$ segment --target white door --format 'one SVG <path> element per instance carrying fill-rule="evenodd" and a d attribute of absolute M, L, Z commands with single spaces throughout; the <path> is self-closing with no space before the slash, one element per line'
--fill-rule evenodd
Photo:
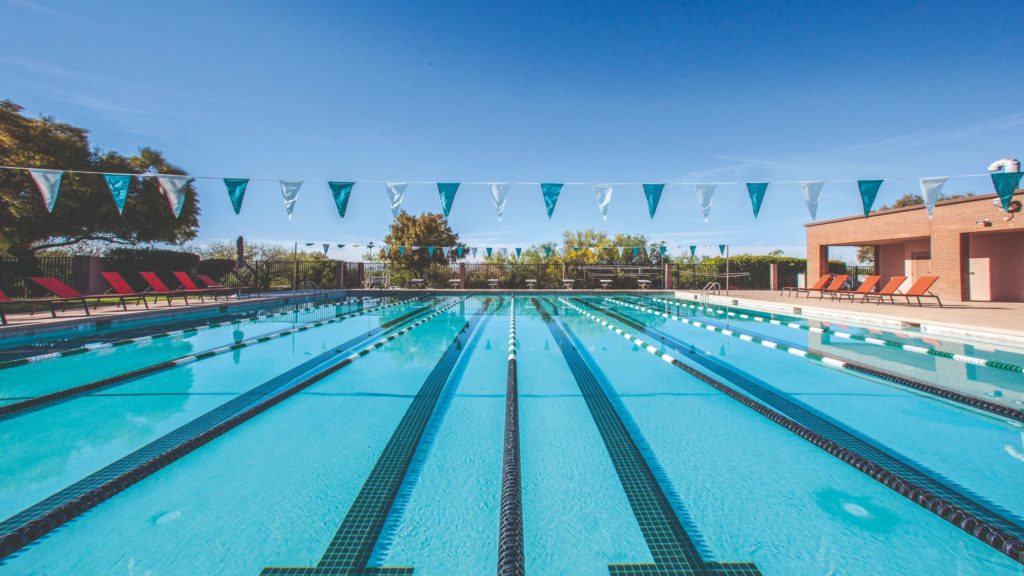
<path fill-rule="evenodd" d="M 991 301 L 990 258 L 969 258 L 969 293 L 971 301 Z"/>

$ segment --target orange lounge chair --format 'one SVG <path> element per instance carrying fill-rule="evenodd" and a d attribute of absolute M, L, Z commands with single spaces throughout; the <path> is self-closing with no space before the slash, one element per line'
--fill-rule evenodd
<path fill-rule="evenodd" d="M 139 272 L 139 274 L 150 288 L 149 294 L 167 295 L 169 304 L 172 296 L 182 296 L 187 306 L 189 291 L 185 290 L 171 290 L 166 285 L 154 272 L 148 271 Z M 202 302 L 202 294 L 199 295 Z"/>
<path fill-rule="evenodd" d="M 856 290 L 841 290 L 829 293 L 833 299 L 837 299 L 841 300 L 848 295 L 852 303 L 856 296 L 862 296 L 872 292 L 881 280 L 881 276 L 868 276 Z"/>
<path fill-rule="evenodd" d="M 934 298 L 941 309 L 942 305 L 940 298 L 936 295 L 930 292 L 931 286 L 938 280 L 938 276 L 922 276 L 916 280 L 904 295 L 906 297 L 908 305 L 912 303 L 910 299 L 915 297 L 919 306 L 924 306 L 920 298 Z"/>
<path fill-rule="evenodd" d="M 823 274 L 810 288 L 790 287 L 784 287 L 780 293 L 782 295 L 787 293 L 791 294 L 795 293 L 799 296 L 799 293 L 809 293 L 813 291 L 817 291 L 820 292 L 831 279 L 832 275 L 830 274 Z"/>
<path fill-rule="evenodd" d="M 848 281 L 849 277 L 848 275 L 838 274 L 833 279 L 831 283 L 826 287 L 819 290 L 819 299 L 823 298 L 825 294 L 829 294 L 830 296 L 841 291 L 844 284 Z"/>
<path fill-rule="evenodd" d="M 878 299 L 876 303 L 881 304 L 888 296 L 890 303 L 895 303 L 894 296 L 903 294 L 898 289 L 906 281 L 906 276 L 892 276 L 879 292 L 875 293 L 867 293 L 863 295 L 861 302 L 870 302 L 874 297 Z"/>
<path fill-rule="evenodd" d="M 24 300 L 25 302 L 36 303 L 42 302 L 48 304 L 53 318 L 56 318 L 56 304 L 60 304 L 81 303 L 86 316 L 90 315 L 86 298 L 99 298 L 96 296 L 87 296 L 68 286 L 56 278 L 50 277 L 29 277 L 30 280 L 55 296 L 39 299 Z"/>
<path fill-rule="evenodd" d="M 212 295 L 216 299 L 218 295 L 227 292 L 236 292 L 236 289 L 225 287 L 211 287 L 203 288 L 199 287 L 191 277 L 186 272 L 175 271 L 173 274 L 181 284 L 182 288 L 193 293 L 204 293 Z"/>

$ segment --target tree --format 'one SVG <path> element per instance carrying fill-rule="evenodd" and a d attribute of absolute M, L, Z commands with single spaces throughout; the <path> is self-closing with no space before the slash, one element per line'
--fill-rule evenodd
<path fill-rule="evenodd" d="M 911 206 L 924 205 L 924 198 L 918 194 L 908 193 L 900 197 L 891 205 L 883 205 L 878 210 L 885 210 L 893 208 L 899 208 Z M 936 201 L 942 201 L 974 196 L 972 192 L 968 192 L 964 194 L 940 195 Z"/>
<path fill-rule="evenodd" d="M 52 213 L 47 212 L 36 186 L 27 171 L 0 169 L 0 247 L 23 262 L 33 266 L 37 252 L 95 241 L 126 245 L 156 242 L 181 243 L 196 236 L 200 211 L 197 196 L 191 184 L 186 187 L 186 198 L 180 217 L 175 219 L 154 178 L 133 178 L 123 214 L 119 216 L 104 178 L 101 174 L 64 174 L 57 202 Z M 87 130 L 46 117 L 30 118 L 24 116 L 22 107 L 10 101 L 0 101 L 0 165 L 114 173 L 141 173 L 184 174 L 183 170 L 169 163 L 160 152 L 143 147 L 137 155 L 129 157 L 92 148 Z"/>
<path fill-rule="evenodd" d="M 455 261 L 458 256 L 455 247 L 463 246 L 459 241 L 458 235 L 452 231 L 446 219 L 440 213 L 425 213 L 415 216 L 410 215 L 402 210 L 390 226 L 389 232 L 384 239 L 384 244 L 391 247 L 384 259 L 390 262 L 403 265 L 415 270 L 425 270 L 430 263 L 442 264 Z M 412 246 L 426 247 L 435 246 L 432 256 L 427 249 L 413 249 Z M 454 248 L 446 258 L 441 247 L 449 247 Z M 399 246 L 406 247 L 403 254 Z"/>
<path fill-rule="evenodd" d="M 779 257 L 784 256 L 784 250 L 780 249 L 775 249 L 770 251 L 767 255 L 773 257 Z"/>

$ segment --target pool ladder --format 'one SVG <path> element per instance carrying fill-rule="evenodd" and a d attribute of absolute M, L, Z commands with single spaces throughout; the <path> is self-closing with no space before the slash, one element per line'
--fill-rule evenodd
<path fill-rule="evenodd" d="M 699 303 L 708 304 L 710 301 L 710 297 L 712 294 L 719 295 L 721 291 L 721 286 L 719 282 L 715 281 L 710 281 L 701 290 L 698 296 Z"/>

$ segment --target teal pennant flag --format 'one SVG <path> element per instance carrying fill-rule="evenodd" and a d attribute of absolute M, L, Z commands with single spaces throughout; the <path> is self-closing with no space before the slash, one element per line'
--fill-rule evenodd
<path fill-rule="evenodd" d="M 544 248 L 545 253 L 545 257 L 550 257 L 551 253 L 551 246 L 549 245 L 545 245 Z"/>
<path fill-rule="evenodd" d="M 399 257 L 404 256 L 404 255 L 406 251 L 406 246 L 399 246 Z"/>
<path fill-rule="evenodd" d="M 542 183 L 541 186 L 547 212 L 549 219 L 552 217 L 560 192 L 563 186 L 561 183 Z"/>
<path fill-rule="evenodd" d="M 485 250 L 487 257 L 491 257 L 493 250 L 493 248 L 491 247 L 486 247 Z"/>
<path fill-rule="evenodd" d="M 249 179 L 239 179 L 225 178 L 224 181 L 229 197 L 236 215 L 240 214 L 240 212 Z"/>
<path fill-rule="evenodd" d="M 650 217 L 653 220 L 664 188 L 666 184 L 642 184 L 646 198 Z"/>
<path fill-rule="evenodd" d="M 726 246 L 725 244 L 720 244 L 719 247 L 720 251 L 720 255 L 724 255 L 725 254 Z"/>
<path fill-rule="evenodd" d="M 435 250 L 435 246 L 429 246 L 428 249 L 428 256 L 431 257 L 434 255 Z"/>
<path fill-rule="evenodd" d="M 344 219 L 347 210 L 347 206 L 354 182 L 327 182 L 330 188 L 340 217 Z"/>
<path fill-rule="evenodd" d="M 105 174 L 104 177 L 112 195 L 119 214 L 122 214 L 131 183 L 131 175 L 119 175 Z"/>
<path fill-rule="evenodd" d="M 446 219 L 448 218 L 456 193 L 460 185 L 459 183 L 437 183 L 438 190 L 442 205 L 443 212 Z"/>
<path fill-rule="evenodd" d="M 764 182 L 762 183 L 746 183 L 755 219 L 757 218 L 769 183 Z"/>
<path fill-rule="evenodd" d="M 691 258 L 696 256 L 695 255 L 695 254 L 697 247 L 696 245 L 690 245 L 689 248 L 691 254 Z"/>
<path fill-rule="evenodd" d="M 1001 202 L 1004 211 L 1008 211 L 1014 192 L 1020 184 L 1023 173 L 1019 172 L 999 172 L 990 174 L 991 176 L 995 190 Z"/>
<path fill-rule="evenodd" d="M 520 247 L 516 247 L 515 250 L 517 260 L 521 255 L 522 251 L 522 248 Z"/>
<path fill-rule="evenodd" d="M 858 187 L 862 200 L 864 211 L 864 216 L 868 217 L 877 196 L 879 190 L 884 180 L 858 180 Z"/>
<path fill-rule="evenodd" d="M 637 257 L 639 253 L 639 247 L 634 246 L 632 249 L 632 253 L 634 257 Z"/>
<path fill-rule="evenodd" d="M 456 247 L 456 251 L 459 259 L 460 257 L 460 260 L 463 256 L 464 251 L 464 247 L 460 245 Z"/>

